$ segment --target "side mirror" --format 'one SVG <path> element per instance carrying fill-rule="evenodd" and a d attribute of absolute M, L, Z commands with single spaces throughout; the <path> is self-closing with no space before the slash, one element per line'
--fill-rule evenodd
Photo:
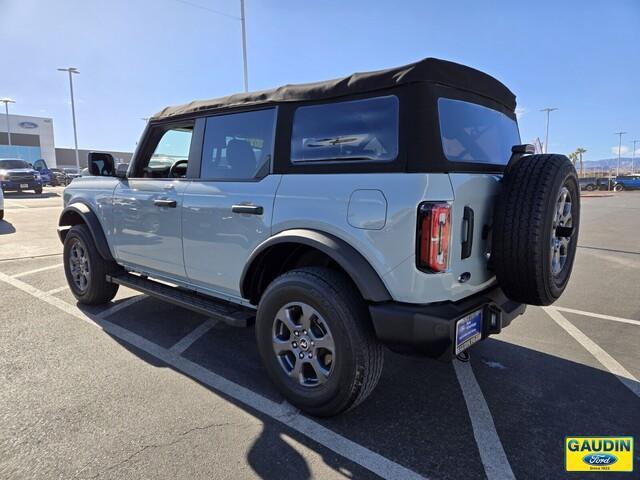
<path fill-rule="evenodd" d="M 125 163 L 121 163 L 117 165 L 115 176 L 122 179 L 126 179 L 129 165 Z"/>
<path fill-rule="evenodd" d="M 115 164 L 113 156 L 109 153 L 97 152 L 88 152 L 88 166 L 89 174 L 93 176 L 114 176 L 115 172 Z"/>

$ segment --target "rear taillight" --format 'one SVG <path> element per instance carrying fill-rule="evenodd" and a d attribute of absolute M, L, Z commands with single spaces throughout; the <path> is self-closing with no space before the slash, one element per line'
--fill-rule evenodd
<path fill-rule="evenodd" d="M 442 272 L 447 270 L 449 261 L 449 249 L 451 225 L 450 205 L 446 203 L 422 203 L 419 208 L 418 227 L 417 258 L 418 268 L 425 269 L 435 272 Z"/>

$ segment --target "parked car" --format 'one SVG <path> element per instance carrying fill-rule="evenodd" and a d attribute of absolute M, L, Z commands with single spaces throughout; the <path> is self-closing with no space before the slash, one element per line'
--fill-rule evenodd
<path fill-rule="evenodd" d="M 32 190 L 37 194 L 41 194 L 43 189 L 43 184 L 42 179 L 39 173 L 31 167 L 29 163 L 24 160 L 18 159 L 0 159 L 0 184 L 3 191 L 19 191 Z"/>
<path fill-rule="evenodd" d="M 78 178 L 81 176 L 81 172 L 76 168 L 70 167 L 64 167 L 62 169 L 65 174 L 67 178 L 69 183 L 76 178 Z"/>
<path fill-rule="evenodd" d="M 40 174 L 43 185 L 50 185 L 52 177 L 51 171 L 48 167 L 46 161 L 43 159 L 39 159 L 33 163 L 32 168 L 36 170 Z"/>
<path fill-rule="evenodd" d="M 615 178 L 614 187 L 613 187 L 615 191 L 632 190 L 640 189 L 640 175 L 626 175 L 624 176 L 618 176 Z"/>
<path fill-rule="evenodd" d="M 4 216 L 4 198 L 3 191 L 0 187 L 0 221 L 3 220 Z"/>
<path fill-rule="evenodd" d="M 65 186 L 69 184 L 70 180 L 63 170 L 58 168 L 50 168 L 51 176 L 51 186 Z"/>
<path fill-rule="evenodd" d="M 533 145 L 520 145 L 513 93 L 496 79 L 468 67 L 436 59 L 426 59 L 406 66 L 308 85 L 290 85 L 266 92 L 241 94 L 166 108 L 151 118 L 130 164 L 117 167 L 110 153 L 89 153 L 90 175 L 74 180 L 65 190 L 58 232 L 64 245 L 64 270 L 72 293 L 83 305 L 110 302 L 121 284 L 241 327 L 254 322 L 258 349 L 268 375 L 288 401 L 309 414 L 324 416 L 339 414 L 363 401 L 376 386 L 383 367 L 383 344 L 397 351 L 411 351 L 445 360 L 466 357 L 470 346 L 499 332 L 525 311 L 525 304 L 548 305 L 560 297 L 570 279 L 579 228 L 579 186 L 574 166 L 563 154 L 535 155 Z"/>
<path fill-rule="evenodd" d="M 579 179 L 579 183 L 580 187 L 581 190 L 592 191 L 598 190 L 598 186 L 597 177 L 585 177 Z"/>

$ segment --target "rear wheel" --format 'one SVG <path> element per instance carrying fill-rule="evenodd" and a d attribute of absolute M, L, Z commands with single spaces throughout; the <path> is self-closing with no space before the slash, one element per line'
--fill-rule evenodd
<path fill-rule="evenodd" d="M 364 400 L 376 386 L 382 370 L 384 349 L 375 337 L 366 306 L 358 291 L 345 275 L 327 268 L 317 267 L 307 267 L 288 272 L 275 279 L 268 287 L 261 299 L 256 320 L 256 335 L 260 355 L 270 377 L 288 401 L 307 413 L 319 416 L 332 416 L 354 407 Z"/>
<path fill-rule="evenodd" d="M 525 156 L 507 170 L 503 179 L 503 188 L 497 203 L 494 218 L 492 259 L 499 285 L 508 297 L 515 301 L 535 305 L 549 305 L 559 298 L 566 287 L 571 273 L 576 251 L 579 225 L 579 188 L 575 169 L 568 158 L 562 155 L 546 154 Z"/>
<path fill-rule="evenodd" d="M 595 190 L 595 189 L 594 185 L 590 184 L 588 184 L 585 188 L 586 191 L 591 191 Z"/>
<path fill-rule="evenodd" d="M 109 302 L 117 293 L 118 285 L 107 281 L 105 276 L 118 270 L 118 265 L 114 262 L 105 260 L 98 252 L 88 229 L 83 223 L 72 227 L 65 237 L 64 246 L 64 269 L 68 284 L 75 298 L 82 304 L 95 305 Z"/>
<path fill-rule="evenodd" d="M 34 188 L 34 192 L 37 194 L 42 194 L 43 192 L 43 187 L 41 186 Z"/>
<path fill-rule="evenodd" d="M 616 184 L 614 187 L 614 191 L 619 192 L 624 190 L 624 185 L 620 184 Z"/>

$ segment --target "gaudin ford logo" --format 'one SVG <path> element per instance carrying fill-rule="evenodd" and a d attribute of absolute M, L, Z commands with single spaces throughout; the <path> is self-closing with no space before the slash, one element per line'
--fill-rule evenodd
<path fill-rule="evenodd" d="M 38 128 L 38 126 L 36 123 L 28 121 L 23 121 L 18 124 L 21 128 L 30 129 Z"/>
<path fill-rule="evenodd" d="M 629 436 L 619 437 L 565 437 L 565 465 L 566 471 L 592 471 L 633 472 L 633 464 L 634 438 Z"/>

